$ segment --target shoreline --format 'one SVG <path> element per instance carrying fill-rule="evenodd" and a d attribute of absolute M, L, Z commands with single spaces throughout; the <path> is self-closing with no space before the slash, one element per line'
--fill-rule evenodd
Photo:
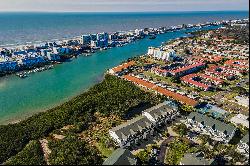
<path fill-rule="evenodd" d="M 26 44 L 22 44 L 18 45 L 13 44 L 9 47 L 5 45 L 5 47 L 0 46 L 0 51 L 5 52 L 0 55 L 0 59 L 2 55 L 3 60 L 0 63 L 0 67 L 1 71 L 0 73 L 0 77 L 20 73 L 24 73 L 18 76 L 21 78 L 29 77 L 27 76 L 25 71 L 29 72 L 40 67 L 44 67 L 48 64 L 53 64 L 64 63 L 73 60 L 73 57 L 77 58 L 79 56 L 92 56 L 93 53 L 110 49 L 118 47 L 122 47 L 128 44 L 142 40 L 146 38 L 155 39 L 158 35 L 182 30 L 186 30 L 194 28 L 202 28 L 210 26 L 215 26 L 226 25 L 231 24 L 232 21 L 244 21 L 250 18 L 244 18 L 242 19 L 227 20 L 217 21 L 213 21 L 201 22 L 193 24 L 183 24 L 168 26 L 163 26 L 155 28 L 152 27 L 137 29 L 123 31 L 121 30 L 107 33 L 103 31 L 103 33 L 108 35 L 107 44 L 103 45 L 98 45 L 92 46 L 92 41 L 100 41 L 98 40 L 92 40 L 91 34 L 84 34 L 81 36 L 77 36 L 61 39 L 53 39 L 45 41 L 38 41 L 41 43 L 31 42 L 26 42 Z M 36 58 L 40 58 L 39 62 L 31 65 L 24 63 L 20 63 L 19 60 L 23 61 L 27 58 L 28 61 L 29 59 L 28 49 L 33 48 L 34 52 L 31 54 Z M 23 57 L 18 60 L 12 58 L 17 50 L 21 50 L 27 54 Z M 51 43 L 54 43 L 58 46 L 55 48 L 65 48 L 70 51 L 66 53 L 62 53 L 59 51 L 54 52 L 54 44 L 50 45 Z M 52 59 L 49 54 L 49 59 L 47 53 L 43 53 L 43 49 L 40 47 L 46 47 L 46 49 L 50 54 L 55 54 L 57 59 Z M 88 42 L 84 43 L 83 41 L 88 39 L 83 39 L 83 36 L 89 36 L 91 41 L 89 44 Z M 9 59 L 4 61 L 8 54 L 11 55 Z M 10 65 L 13 67 L 5 67 L 9 65 L 8 63 L 16 63 Z M 77 43 L 73 45 L 69 44 L 71 42 Z M 121 37 L 120 32 L 125 37 L 119 38 Z M 103 34 L 99 32 L 94 35 Z M 85 46 L 90 48 L 84 48 Z M 52 51 L 48 51 L 48 50 L 52 49 Z"/>
<path fill-rule="evenodd" d="M 87 88 L 82 91 L 80 91 L 76 94 L 70 97 L 59 103 L 52 106 L 48 109 L 44 109 L 40 111 L 34 111 L 35 113 L 31 115 L 28 115 L 23 118 L 13 118 L 13 120 L 8 120 L 1 124 L 1 125 L 5 125 L 18 123 L 25 120 L 30 117 L 34 115 L 39 113 L 48 111 L 49 110 L 59 106 L 62 105 L 62 104 L 67 102 L 78 96 L 87 91 L 92 87 L 98 83 L 102 82 L 105 75 L 105 71 L 102 76 L 102 78 L 99 82 L 97 77 L 97 79 L 96 79 L 97 81 L 94 81 L 94 82 L 91 86 Z"/>
<path fill-rule="evenodd" d="M 66 101 L 61 101 L 61 102 L 51 106 L 49 106 L 49 108 L 41 110 L 34 111 L 34 113 L 30 113 L 30 111 L 28 116 L 28 114 L 23 117 L 17 117 L 11 118 L 8 120 L 2 120 L 4 121 L 0 122 L 0 126 L 3 125 L 3 126 L 12 124 L 16 124 L 28 119 L 29 118 L 37 114 L 48 111 L 54 108 L 58 107 L 67 102 L 75 98 L 88 91 L 90 91 L 88 90 L 97 84 L 100 83 L 104 80 L 106 73 L 105 71 L 102 75 L 95 79 L 94 84 L 89 87 L 85 89 L 84 89 L 76 94 L 66 99 L 64 100 Z"/>

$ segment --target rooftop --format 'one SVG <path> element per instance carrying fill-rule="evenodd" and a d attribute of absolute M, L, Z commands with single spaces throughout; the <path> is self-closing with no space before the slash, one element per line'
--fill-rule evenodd
<path fill-rule="evenodd" d="M 196 63 L 198 64 L 194 64 L 182 67 L 175 70 L 171 71 L 173 73 L 177 73 L 181 72 L 194 68 L 205 65 L 205 63 Z"/>
<path fill-rule="evenodd" d="M 125 75 L 124 78 L 135 83 L 142 85 L 146 87 L 154 90 L 162 94 L 172 98 L 183 103 L 190 105 L 194 107 L 199 103 L 197 101 L 185 96 L 179 94 L 165 89 L 155 85 L 155 84 L 145 81 L 129 75 Z"/>
<path fill-rule="evenodd" d="M 236 128 L 232 125 L 224 123 L 220 121 L 207 116 L 199 113 L 197 112 L 192 112 L 188 117 L 188 119 L 193 119 L 193 120 L 198 122 L 200 123 L 204 123 L 205 126 L 208 126 L 217 130 L 224 133 L 224 134 L 231 135 Z"/>
<path fill-rule="evenodd" d="M 151 126 L 151 121 L 144 116 L 141 116 L 134 118 L 131 120 L 127 121 L 127 122 L 120 125 L 109 130 L 115 132 L 118 137 L 122 139 L 125 139 L 130 135 L 139 131 L 141 131 L 147 127 Z"/>
<path fill-rule="evenodd" d="M 115 150 L 109 158 L 104 161 L 103 165 L 136 165 L 137 160 L 136 160 L 134 155 L 133 157 L 133 155 L 129 150 L 120 148 L 116 150 Z"/>
<path fill-rule="evenodd" d="M 214 159 L 205 159 L 203 155 L 201 154 L 203 153 L 198 153 L 194 154 L 190 153 L 187 153 L 187 155 L 186 153 L 181 161 L 181 164 L 184 165 L 211 165 L 214 161 Z"/>
<path fill-rule="evenodd" d="M 113 68 L 111 69 L 115 72 L 119 72 L 122 71 L 122 70 L 127 68 L 135 64 L 135 62 L 133 61 L 129 61 L 131 62 L 125 63 L 123 64 Z"/>

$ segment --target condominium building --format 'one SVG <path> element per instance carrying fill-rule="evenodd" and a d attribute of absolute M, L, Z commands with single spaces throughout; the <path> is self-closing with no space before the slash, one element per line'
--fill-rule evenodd
<path fill-rule="evenodd" d="M 186 126 L 191 129 L 199 133 L 203 134 L 208 135 L 213 139 L 221 142 L 228 143 L 234 135 L 236 130 L 236 128 L 232 125 L 224 123 L 220 121 L 207 116 L 199 113 L 197 112 L 192 112 L 187 118 L 185 122 Z"/>
<path fill-rule="evenodd" d="M 175 104 L 169 101 L 165 101 L 165 102 L 143 111 L 142 116 L 137 117 L 132 119 L 127 122 L 120 125 L 109 130 L 109 134 L 119 147 L 128 147 L 132 145 L 136 144 L 141 140 L 145 139 L 154 134 L 155 128 L 163 125 L 168 122 L 172 121 L 179 113 Z"/>
<path fill-rule="evenodd" d="M 249 158 L 249 133 L 247 133 L 240 141 L 238 144 L 237 149 L 238 151 L 244 155 Z"/>

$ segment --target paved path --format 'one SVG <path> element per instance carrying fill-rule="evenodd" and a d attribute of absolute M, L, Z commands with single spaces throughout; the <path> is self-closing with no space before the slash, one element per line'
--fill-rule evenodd
<path fill-rule="evenodd" d="M 167 145 L 174 140 L 175 137 L 171 136 L 170 137 L 163 141 L 160 147 L 160 153 L 158 157 L 158 160 L 162 163 L 164 163 L 165 157 L 166 155 Z"/>

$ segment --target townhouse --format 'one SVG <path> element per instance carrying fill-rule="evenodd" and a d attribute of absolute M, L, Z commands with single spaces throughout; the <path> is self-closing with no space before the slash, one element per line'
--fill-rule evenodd
<path fill-rule="evenodd" d="M 179 115 L 179 113 L 176 105 L 171 102 L 167 101 L 164 102 L 144 111 L 143 112 L 141 116 L 137 117 L 109 130 L 109 134 L 119 147 L 128 147 L 136 144 L 141 140 L 145 139 L 154 134 L 155 128 L 159 127 L 173 120 L 174 120 L 175 117 Z"/>
<path fill-rule="evenodd" d="M 166 101 L 160 104 L 150 108 L 144 111 L 143 111 L 142 115 L 146 116 L 154 125 L 155 126 L 160 126 L 167 123 L 168 122 L 174 120 L 175 117 L 179 115 L 178 107 L 174 103 L 169 101 Z"/>
<path fill-rule="evenodd" d="M 145 139 L 149 136 L 153 134 L 153 124 L 147 117 L 143 116 L 139 116 L 139 117 L 133 119 L 116 127 L 109 130 L 109 134 L 119 147 L 128 147 L 134 144 L 137 144 L 140 140 Z"/>
<path fill-rule="evenodd" d="M 186 153 L 180 162 L 180 165 L 215 165 L 215 160 L 213 159 L 205 159 L 204 155 L 201 151 L 200 153 Z"/>
<path fill-rule="evenodd" d="M 105 160 L 102 165 L 137 165 L 138 161 L 137 162 L 136 156 L 133 155 L 129 150 L 121 148 L 119 148 L 113 152 L 110 157 Z"/>
<path fill-rule="evenodd" d="M 209 76 L 220 78 L 226 80 L 230 80 L 235 78 L 235 76 L 232 72 L 234 71 L 230 72 L 230 70 L 225 70 L 223 69 L 225 68 L 221 67 L 214 65 L 215 66 L 210 66 L 209 68 L 205 70 L 205 74 Z"/>
<path fill-rule="evenodd" d="M 248 159 L 249 157 L 249 131 L 240 141 L 237 146 L 237 150 L 242 154 L 246 156 Z"/>
<path fill-rule="evenodd" d="M 187 75 L 181 78 L 181 80 L 185 83 L 194 87 L 199 88 L 205 91 L 208 91 L 213 89 L 213 87 L 211 85 L 207 84 L 201 82 L 202 78 L 197 74 L 191 74 Z"/>
<path fill-rule="evenodd" d="M 128 81 L 132 82 L 137 85 L 148 90 L 153 90 L 157 93 L 164 95 L 171 99 L 173 99 L 183 104 L 186 104 L 190 106 L 195 107 L 199 104 L 199 102 L 186 96 L 179 94 L 163 88 L 159 86 L 158 86 L 153 83 L 146 81 L 143 80 L 130 75 L 124 75 L 123 78 Z"/>
<path fill-rule="evenodd" d="M 135 63 L 134 61 L 130 61 L 130 62 L 125 63 L 113 68 L 108 71 L 109 73 L 113 75 L 117 73 L 123 71 L 121 70 L 127 69 L 127 68 L 132 66 L 136 64 Z"/>
<path fill-rule="evenodd" d="M 204 63 L 195 63 L 197 64 L 193 64 L 182 67 L 174 70 L 170 71 L 171 75 L 175 76 L 176 77 L 180 77 L 185 75 L 190 74 L 194 72 L 198 71 L 203 68 L 204 68 L 206 64 Z"/>
<path fill-rule="evenodd" d="M 235 127 L 229 124 L 224 123 L 220 121 L 207 116 L 199 113 L 197 112 L 193 112 L 192 111 L 185 121 L 186 126 L 190 129 L 202 134 L 208 135 L 212 138 L 211 139 L 222 142 L 227 143 L 231 140 L 235 133 L 236 129 Z"/>
<path fill-rule="evenodd" d="M 235 68 L 241 70 L 247 70 L 248 72 L 249 68 L 249 64 L 248 60 L 229 60 L 224 63 L 225 65 L 226 66 Z"/>

